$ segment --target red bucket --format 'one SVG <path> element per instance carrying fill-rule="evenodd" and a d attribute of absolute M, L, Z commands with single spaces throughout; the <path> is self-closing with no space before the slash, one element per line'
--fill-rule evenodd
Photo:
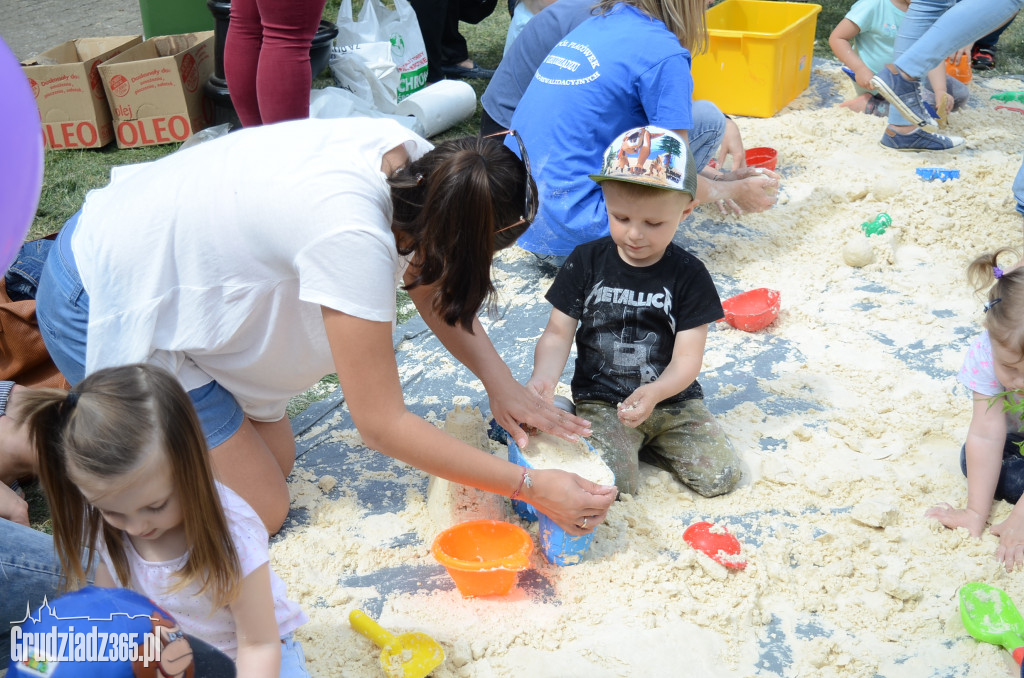
<path fill-rule="evenodd" d="M 773 171 L 776 169 L 778 155 L 775 149 L 768 147 L 754 147 L 746 150 L 746 163 L 748 167 L 767 169 Z"/>
<path fill-rule="evenodd" d="M 778 291 L 765 288 L 757 288 L 730 298 L 722 302 L 726 322 L 738 329 L 749 332 L 755 332 L 765 328 L 777 318 L 780 308 L 780 295 Z"/>

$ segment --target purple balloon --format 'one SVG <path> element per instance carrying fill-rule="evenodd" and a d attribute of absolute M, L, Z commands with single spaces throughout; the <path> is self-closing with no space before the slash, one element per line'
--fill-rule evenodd
<path fill-rule="evenodd" d="M 4 41 L 0 37 L 0 90 L 4 102 L 0 107 L 0 206 L 0 271 L 5 273 L 14 260 L 32 223 L 41 191 L 43 172 L 43 140 L 41 123 L 32 90 L 18 60 Z"/>

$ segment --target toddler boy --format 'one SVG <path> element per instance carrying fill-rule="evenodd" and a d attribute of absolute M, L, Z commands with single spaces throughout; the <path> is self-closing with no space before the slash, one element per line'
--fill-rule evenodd
<path fill-rule="evenodd" d="M 740 480 L 740 462 L 731 444 L 703 402 L 703 394 L 698 381 L 709 324 L 724 316 L 718 294 L 704 263 L 672 242 L 679 223 L 694 210 L 697 181 L 694 160 L 685 140 L 669 130 L 649 126 L 625 131 L 606 150 L 601 174 L 589 176 L 602 186 L 611 235 L 575 247 L 545 296 L 553 307 L 549 322 L 536 347 L 534 370 L 528 385 L 543 396 L 551 399 L 576 337 L 577 357 L 571 386 L 577 414 L 593 423 L 591 443 L 614 472 L 620 492 L 637 492 L 640 459 L 660 467 L 704 497 L 730 492 Z M 642 138 L 649 141 L 641 145 L 629 141 Z"/>

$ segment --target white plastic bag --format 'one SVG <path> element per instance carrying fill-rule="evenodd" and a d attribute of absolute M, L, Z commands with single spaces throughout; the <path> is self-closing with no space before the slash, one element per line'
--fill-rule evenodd
<path fill-rule="evenodd" d="M 389 113 L 394 112 L 397 102 L 397 89 L 399 85 L 399 74 L 391 56 L 391 46 L 389 42 L 372 42 L 341 47 L 337 46 L 331 49 L 330 68 L 337 85 L 351 92 L 362 100 L 372 104 L 378 110 Z"/>
<path fill-rule="evenodd" d="M 389 118 L 398 122 L 420 136 L 425 136 L 425 132 L 423 127 L 416 118 L 410 115 L 390 114 L 379 111 L 364 100 L 359 98 L 350 91 L 342 88 L 334 87 L 328 87 L 321 89 L 315 89 L 311 91 L 310 117 L 319 119 L 357 117 Z"/>
<path fill-rule="evenodd" d="M 395 9 L 391 10 L 384 6 L 380 0 L 366 0 L 361 8 L 358 19 L 353 19 L 351 0 L 343 0 L 340 7 L 337 23 L 340 32 L 335 43 L 342 53 L 347 49 L 357 54 L 363 53 L 361 46 L 371 43 L 389 42 L 392 60 L 399 74 L 399 80 L 394 90 L 395 103 L 420 89 L 427 83 L 427 60 L 425 46 L 414 10 L 407 0 L 394 0 Z"/>

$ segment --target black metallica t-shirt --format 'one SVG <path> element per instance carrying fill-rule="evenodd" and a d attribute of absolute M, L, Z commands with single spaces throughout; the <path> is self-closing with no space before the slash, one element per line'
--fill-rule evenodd
<path fill-rule="evenodd" d="M 574 400 L 598 400 L 611 403 L 621 402 L 641 385 L 655 381 L 670 362 L 676 333 L 720 320 L 724 314 L 716 288 L 704 264 L 679 246 L 671 244 L 660 261 L 648 267 L 632 267 L 622 260 L 611 237 L 607 236 L 576 247 L 559 272 L 545 298 L 557 309 L 581 322 L 575 336 L 577 357 L 571 386 Z M 661 402 L 672 403 L 702 397 L 701 385 L 695 380 L 686 390 Z"/>

